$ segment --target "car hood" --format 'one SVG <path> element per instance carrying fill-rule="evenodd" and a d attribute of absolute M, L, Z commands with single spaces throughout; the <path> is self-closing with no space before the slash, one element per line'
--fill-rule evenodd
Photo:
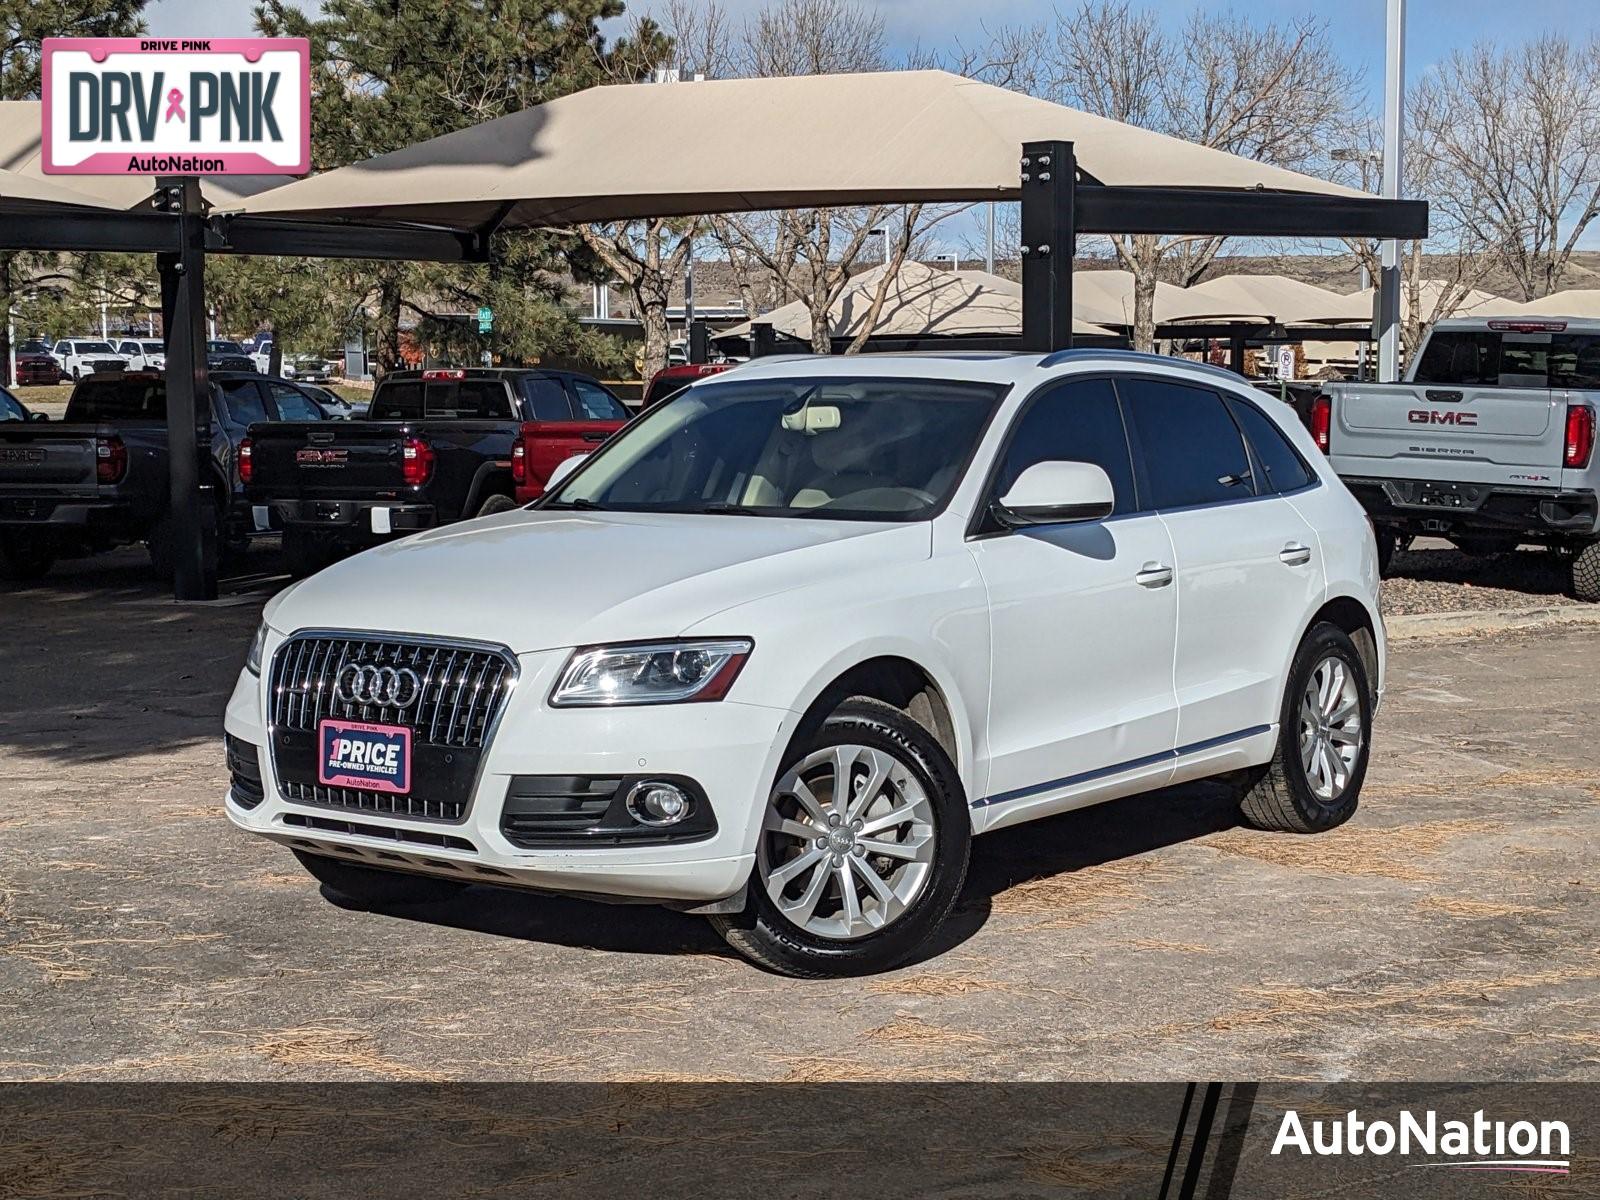
<path fill-rule="evenodd" d="M 279 597 L 265 615 L 281 634 L 303 629 L 362 629 L 494 642 L 519 653 L 609 641 L 673 637 L 727 609 L 815 581 L 819 573 L 875 569 L 930 556 L 931 525 L 713 515 L 554 512 L 519 510 L 417 534 L 361 553 L 308 578 Z"/>

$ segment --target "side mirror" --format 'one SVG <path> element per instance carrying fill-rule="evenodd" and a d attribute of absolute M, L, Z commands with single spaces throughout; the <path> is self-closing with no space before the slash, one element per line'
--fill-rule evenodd
<path fill-rule="evenodd" d="M 1115 506 L 1114 490 L 1105 470 L 1096 464 L 1064 461 L 1045 461 L 1026 468 L 1007 492 L 992 506 L 996 518 L 1008 528 L 1101 520 L 1111 515 Z"/>
<path fill-rule="evenodd" d="M 551 472 L 545 488 L 546 492 L 552 491 L 576 470 L 588 456 L 587 454 L 575 454 L 562 461 Z"/>
<path fill-rule="evenodd" d="M 48 414 L 43 412 L 35 411 L 30 413 L 29 419 L 36 422 L 47 421 L 50 419 Z"/>

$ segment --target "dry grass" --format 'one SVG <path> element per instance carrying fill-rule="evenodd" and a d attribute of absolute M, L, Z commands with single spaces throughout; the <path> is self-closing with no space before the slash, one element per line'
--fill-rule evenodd
<path fill-rule="evenodd" d="M 1295 837 L 1236 830 L 1208 839 L 1205 844 L 1221 852 L 1293 870 L 1324 874 L 1386 878 L 1409 882 L 1427 882 L 1435 877 L 1417 861 L 1435 854 L 1454 838 L 1488 833 L 1503 828 L 1500 823 L 1478 819 L 1458 819 L 1383 829 L 1364 826 L 1348 826 L 1317 837 Z"/>
<path fill-rule="evenodd" d="M 955 1030 L 931 1024 L 912 1014 L 901 1012 L 896 1014 L 894 1020 L 869 1032 L 868 1038 L 898 1046 L 914 1048 L 927 1048 L 956 1045 L 967 1045 L 988 1042 L 987 1038 L 976 1032 Z"/>
<path fill-rule="evenodd" d="M 1029 928 L 1040 929 L 1071 928 L 1151 900 L 1148 886 L 1178 878 L 1182 872 L 1149 856 L 1122 859 L 1061 874 L 1041 876 L 1017 884 L 993 897 L 992 912 L 1003 915 L 1046 918 Z"/>
<path fill-rule="evenodd" d="M 258 1037 L 249 1047 L 252 1052 L 280 1065 L 293 1068 L 316 1068 L 335 1067 L 393 1079 L 431 1079 L 433 1075 L 383 1057 L 375 1049 L 372 1036 L 367 1030 L 344 1028 L 326 1022 L 276 1031 Z"/>
<path fill-rule="evenodd" d="M 1524 989 L 1557 987 L 1581 981 L 1600 979 L 1600 966 L 1586 964 L 1495 976 L 1454 978 L 1417 984 L 1394 984 L 1357 989 L 1345 987 L 1271 986 L 1243 988 L 1239 994 L 1256 1002 L 1256 1007 L 1215 1016 L 1205 1025 L 1218 1032 L 1277 1024 L 1287 1029 L 1304 1029 L 1328 1022 L 1358 1020 L 1368 1023 L 1398 1018 L 1410 1029 L 1457 1029 L 1481 1025 L 1486 1010 L 1493 1008 L 1502 993 Z"/>
<path fill-rule="evenodd" d="M 1150 952 L 1164 952 L 1200 955 L 1216 953 L 1214 947 L 1190 943 L 1174 942 L 1158 939 L 1140 938 L 1131 941 L 1127 944 L 1137 951 Z"/>
<path fill-rule="evenodd" d="M 78 937 L 67 927 L 60 924 L 37 922 L 24 939 L 0 947 L 0 954 L 22 960 L 41 970 L 47 982 L 56 985 L 86 980 L 93 977 L 96 964 L 86 951 L 101 947 L 113 946 L 176 945 L 213 940 L 225 936 L 220 933 L 170 933 L 152 937 Z"/>
<path fill-rule="evenodd" d="M 1466 919 L 1482 919 L 1551 914 L 1551 910 L 1529 905 L 1522 905 L 1460 897 L 1438 896 L 1425 896 L 1416 902 L 1416 907 L 1422 911 Z"/>
<path fill-rule="evenodd" d="M 1170 1149 L 1167 1139 L 1158 1136 L 1109 1134 L 1097 1136 L 1086 1135 L 1068 1135 L 1061 1144 L 1025 1147 L 1019 1154 L 1024 1178 L 1072 1193 L 1096 1196 L 1131 1193 L 1136 1182 L 1151 1178 Z"/>
<path fill-rule="evenodd" d="M 943 998 L 980 992 L 1016 990 L 1008 983 L 967 973 L 955 974 L 922 974 L 875 980 L 867 984 L 865 989 L 868 994 L 935 998 Z"/>
<path fill-rule="evenodd" d="M 777 1056 L 772 1060 L 788 1069 L 783 1082 L 802 1083 L 876 1082 L 918 1080 L 959 1079 L 964 1077 L 925 1064 L 897 1065 L 891 1069 L 857 1059 L 804 1056 Z"/>

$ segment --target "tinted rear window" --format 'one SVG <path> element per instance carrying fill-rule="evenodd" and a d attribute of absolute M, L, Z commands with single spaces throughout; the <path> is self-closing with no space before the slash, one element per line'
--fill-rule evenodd
<path fill-rule="evenodd" d="M 524 376 L 520 382 L 520 388 L 532 419 L 538 421 L 563 421 L 571 419 L 571 406 L 566 391 L 558 379 L 546 376 Z"/>
<path fill-rule="evenodd" d="M 74 391 L 63 416 L 67 422 L 140 419 L 165 419 L 166 409 L 164 381 L 144 379 L 112 379 L 82 382 Z"/>
<path fill-rule="evenodd" d="M 486 380 L 442 381 L 399 380 L 391 384 L 380 385 L 371 408 L 371 420 L 445 419 L 458 418 L 510 419 L 512 414 L 505 386 L 499 379 Z"/>
<path fill-rule="evenodd" d="M 1415 374 L 1415 383 L 1466 386 L 1512 386 L 1587 389 L 1600 388 L 1600 336 L 1570 333 L 1521 333 L 1490 331 L 1436 331 L 1428 342 Z"/>
<path fill-rule="evenodd" d="M 692 377 L 679 376 L 677 377 L 659 377 L 650 384 L 643 398 L 643 406 L 648 407 L 672 397 L 695 381 Z"/>
<path fill-rule="evenodd" d="M 1278 426 L 1253 404 L 1230 395 L 1227 402 L 1266 475 L 1266 481 L 1258 481 L 1257 491 L 1278 493 L 1294 491 L 1315 482 L 1316 477 Z"/>

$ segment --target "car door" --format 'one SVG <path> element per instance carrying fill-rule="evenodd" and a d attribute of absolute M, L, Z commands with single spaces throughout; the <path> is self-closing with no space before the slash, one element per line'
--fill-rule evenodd
<path fill-rule="evenodd" d="M 1147 376 L 1118 381 L 1134 440 L 1140 482 L 1169 530 L 1176 560 L 1178 621 L 1174 679 L 1178 704 L 1177 744 L 1181 754 L 1260 734 L 1277 721 L 1285 668 L 1301 633 L 1300 625 L 1321 599 L 1323 575 L 1315 533 L 1290 502 L 1280 495 L 1252 452 L 1221 390 Z M 1254 404 L 1234 397 L 1235 405 Z"/>
<path fill-rule="evenodd" d="M 1157 787 L 1169 776 L 1177 722 L 1172 672 L 1177 620 L 1172 548 L 1165 524 L 1141 502 L 1116 390 L 1108 377 L 1053 384 L 1029 400 L 1012 426 L 984 503 L 1002 497 L 1023 470 L 1039 461 L 1091 461 L 1107 471 L 1117 500 L 1112 517 L 1099 521 L 1006 530 L 984 515 L 969 545 L 989 592 L 992 655 L 992 677 L 988 727 L 990 781 L 981 805 L 1028 809 L 1070 807 L 1072 795 L 1129 772 Z"/>

